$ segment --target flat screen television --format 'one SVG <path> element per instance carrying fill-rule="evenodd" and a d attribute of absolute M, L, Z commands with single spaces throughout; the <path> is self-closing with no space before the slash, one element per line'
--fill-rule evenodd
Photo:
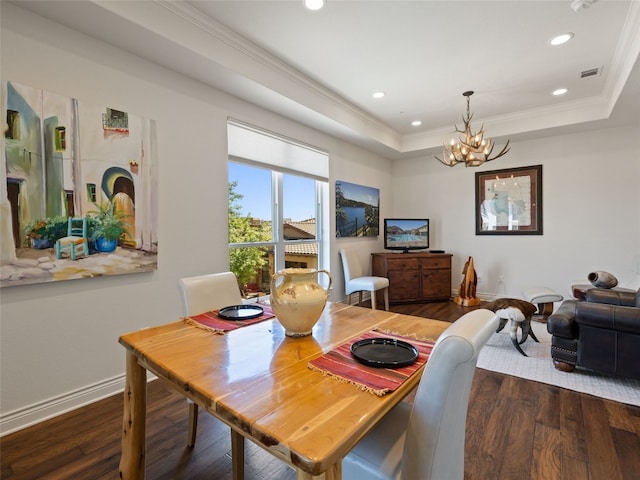
<path fill-rule="evenodd" d="M 388 250 L 398 250 L 407 253 L 412 250 L 429 249 L 429 219 L 423 218 L 384 218 L 384 248 Z"/>

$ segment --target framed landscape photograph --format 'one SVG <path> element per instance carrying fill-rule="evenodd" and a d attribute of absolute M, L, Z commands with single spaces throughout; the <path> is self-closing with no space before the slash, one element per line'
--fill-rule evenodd
<path fill-rule="evenodd" d="M 543 235 L 542 202 L 542 165 L 533 166 L 480 172 L 475 173 L 476 183 L 475 187 L 476 199 L 475 205 L 476 211 L 476 235 Z"/>
<path fill-rule="evenodd" d="M 379 189 L 350 183 L 342 181 L 336 181 L 335 196 L 336 194 L 336 237 L 374 237 L 379 235 L 379 210 L 380 204 Z"/>

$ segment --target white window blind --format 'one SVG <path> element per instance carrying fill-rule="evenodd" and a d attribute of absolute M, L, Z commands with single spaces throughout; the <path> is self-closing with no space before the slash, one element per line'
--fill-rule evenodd
<path fill-rule="evenodd" d="M 235 157 L 266 165 L 279 170 L 303 173 L 319 180 L 327 181 L 329 177 L 329 164 L 328 153 L 285 137 L 253 127 L 235 120 L 228 119 L 228 152 L 230 157 Z"/>

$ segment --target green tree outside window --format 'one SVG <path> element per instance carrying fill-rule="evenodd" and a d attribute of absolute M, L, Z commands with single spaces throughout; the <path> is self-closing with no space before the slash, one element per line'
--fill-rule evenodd
<path fill-rule="evenodd" d="M 237 181 L 229 182 L 229 201 L 228 216 L 229 244 L 242 243 L 263 242 L 271 240 L 271 224 L 267 222 L 261 222 L 257 225 L 252 224 L 251 215 L 241 216 L 242 207 L 240 203 L 244 196 L 235 191 Z M 241 286 L 253 282 L 260 273 L 261 269 L 267 262 L 264 247 L 243 247 L 230 249 L 229 255 L 230 259 L 230 269 L 236 276 Z"/>

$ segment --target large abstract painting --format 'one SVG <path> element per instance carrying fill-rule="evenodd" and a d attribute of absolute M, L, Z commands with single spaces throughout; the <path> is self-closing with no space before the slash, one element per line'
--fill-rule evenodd
<path fill-rule="evenodd" d="M 124 110 L 89 104 L 79 100 L 8 81 L 2 81 L 3 144 L 0 153 L 0 285 L 4 287 L 65 280 L 150 271 L 157 269 L 157 162 L 155 122 Z"/>
<path fill-rule="evenodd" d="M 336 181 L 336 237 L 361 237 L 378 236 L 379 232 L 379 210 L 380 204 L 379 193 L 379 189 L 350 183 L 342 181 Z"/>

